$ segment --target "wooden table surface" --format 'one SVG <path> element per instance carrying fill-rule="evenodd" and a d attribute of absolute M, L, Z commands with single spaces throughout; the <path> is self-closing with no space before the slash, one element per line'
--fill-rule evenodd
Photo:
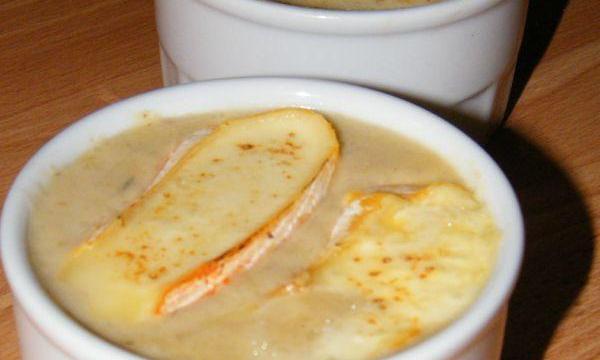
<path fill-rule="evenodd" d="M 600 146 L 600 0 L 532 0 L 514 85 L 510 114 L 504 128 L 493 136 L 487 148 L 508 175 L 517 191 L 525 214 L 527 241 L 524 268 L 511 303 L 503 359 L 600 359 Z M 126 97 L 161 86 L 157 40 L 152 2 L 148 0 L 43 1 L 39 0 L 0 0 L 0 202 L 4 199 L 10 184 L 27 159 L 45 142 L 67 125 L 91 111 Z M 19 359 L 19 353 L 10 292 L 4 276 L 0 274 L 0 360 Z"/>

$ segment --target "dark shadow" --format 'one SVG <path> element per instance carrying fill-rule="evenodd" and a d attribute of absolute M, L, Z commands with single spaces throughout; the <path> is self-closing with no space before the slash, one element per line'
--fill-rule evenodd
<path fill-rule="evenodd" d="M 510 303 L 503 356 L 504 360 L 542 360 L 555 330 L 586 284 L 593 260 L 594 246 L 593 230 L 589 213 L 581 195 L 566 173 L 557 166 L 551 159 L 523 137 L 510 129 L 500 129 L 492 137 L 486 147 L 507 175 L 518 195 L 525 219 L 526 235 L 525 256 L 521 275 Z"/>
<path fill-rule="evenodd" d="M 517 62 L 511 93 L 510 92 L 506 113 L 507 118 L 514 108 L 534 70 L 548 47 L 559 24 L 565 9 L 568 4 L 569 0 L 530 0 L 526 24 L 523 36 L 522 43 Z"/>

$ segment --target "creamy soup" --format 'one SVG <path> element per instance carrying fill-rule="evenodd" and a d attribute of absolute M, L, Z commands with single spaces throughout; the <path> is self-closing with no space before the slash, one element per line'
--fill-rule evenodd
<path fill-rule="evenodd" d="M 56 172 L 39 193 L 30 223 L 29 247 L 31 260 L 41 281 L 51 295 L 68 313 L 101 336 L 131 351 L 156 359 L 244 359 L 248 358 L 323 359 L 379 358 L 416 342 L 446 326 L 472 303 L 483 286 L 493 266 L 498 236 L 485 211 L 474 199 L 457 199 L 446 195 L 447 188 L 413 199 L 415 203 L 449 198 L 457 209 L 469 211 L 466 222 L 443 220 L 444 244 L 432 243 L 438 239 L 429 239 L 414 246 L 404 244 L 396 234 L 408 234 L 424 220 L 417 209 L 429 210 L 432 220 L 436 215 L 424 204 L 412 206 L 399 197 L 376 194 L 361 198 L 356 192 L 394 184 L 417 185 L 444 183 L 460 184 L 461 180 L 443 160 L 417 143 L 381 128 L 338 116 L 328 116 L 335 128 L 341 145 L 340 158 L 326 196 L 294 234 L 250 269 L 237 275 L 219 292 L 173 313 L 138 322 L 103 319 L 87 309 L 85 297 L 62 281 L 59 275 L 62 264 L 70 252 L 139 197 L 152 182 L 172 150 L 192 133 L 219 123 L 232 114 L 208 114 L 175 119 L 152 119 L 115 137 L 99 140 L 95 146 L 72 163 Z M 332 244 L 331 231 L 350 200 L 349 194 L 364 202 L 377 205 L 348 236 L 339 238 Z M 396 232 L 382 232 L 379 223 L 388 223 Z M 389 220 L 385 209 L 393 209 L 395 215 Z"/>
<path fill-rule="evenodd" d="M 442 0 L 276 0 L 279 2 L 297 6 L 328 9 L 337 10 L 380 10 L 402 8 L 425 5 L 441 1 Z"/>

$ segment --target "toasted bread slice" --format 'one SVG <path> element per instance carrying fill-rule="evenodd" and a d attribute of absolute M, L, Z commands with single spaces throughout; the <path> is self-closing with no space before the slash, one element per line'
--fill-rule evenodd
<path fill-rule="evenodd" d="M 233 274 L 249 268 L 271 248 L 287 238 L 296 226 L 308 215 L 324 194 L 333 173 L 340 146 L 333 128 L 324 117 L 313 111 L 298 109 L 284 109 L 225 122 L 194 145 L 187 145 L 184 153 L 176 151 L 179 161 L 168 161 L 154 183 L 139 199 L 99 232 L 72 252 L 66 260 L 61 275 L 67 285 L 76 289 L 88 303 L 90 312 L 105 318 L 136 321 L 177 310 L 213 292 L 227 283 Z"/>

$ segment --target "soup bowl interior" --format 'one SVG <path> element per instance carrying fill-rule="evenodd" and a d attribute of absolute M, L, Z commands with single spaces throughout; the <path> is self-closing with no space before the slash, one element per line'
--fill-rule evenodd
<path fill-rule="evenodd" d="M 388 95 L 359 87 L 333 82 L 285 78 L 247 78 L 203 82 L 161 89 L 130 98 L 92 113 L 67 128 L 41 148 L 18 175 L 6 199 L 0 226 L 1 245 L 3 266 L 17 304 L 39 332 L 64 352 L 75 358 L 98 359 L 134 359 L 138 357 L 107 342 L 87 330 L 70 317 L 50 299 L 38 281 L 28 260 L 26 240 L 28 221 L 37 192 L 55 170 L 67 164 L 94 145 L 98 139 L 109 137 L 139 124 L 140 116 L 147 112 L 160 116 L 175 117 L 189 114 L 233 110 L 259 110 L 283 107 L 302 107 L 343 115 L 382 127 L 414 140 L 436 153 L 452 166 L 467 185 L 486 203 L 502 234 L 496 265 L 487 284 L 477 299 L 463 315 L 441 331 L 394 355 L 394 359 L 429 359 L 442 358 L 461 350 L 478 335 L 506 303 L 518 273 L 523 249 L 523 227 L 521 215 L 515 195 L 509 183 L 493 160 L 472 140 L 455 128 L 436 116 L 412 104 Z"/>
<path fill-rule="evenodd" d="M 339 34 L 371 34 L 420 30 L 440 26 L 467 18 L 492 7 L 505 0 L 441 0 L 425 5 L 404 7 L 395 9 L 360 11 L 336 10 L 296 6 L 272 1 L 250 0 L 193 0 L 205 3 L 216 9 L 259 23 L 267 24 L 293 30 Z"/>

